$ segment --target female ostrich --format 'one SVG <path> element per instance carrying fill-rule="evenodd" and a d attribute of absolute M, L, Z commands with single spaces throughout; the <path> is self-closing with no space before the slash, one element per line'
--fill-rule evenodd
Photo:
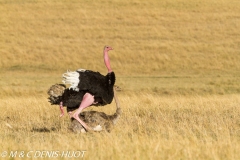
<path fill-rule="evenodd" d="M 88 125 L 93 128 L 99 127 L 106 131 L 111 132 L 111 131 L 119 118 L 121 114 L 121 110 L 119 102 L 116 94 L 116 90 L 114 90 L 114 98 L 116 105 L 116 112 L 112 115 L 108 115 L 103 112 L 91 111 L 85 111 L 80 113 L 79 115 L 80 119 L 84 120 L 87 124 Z M 72 118 L 72 122 L 69 129 L 76 133 L 85 133 L 86 131 L 84 128 L 76 119 Z M 114 88 L 116 88 L 115 86 Z"/>
<path fill-rule="evenodd" d="M 79 69 L 73 72 L 67 72 L 63 74 L 63 83 L 70 84 L 69 88 L 62 84 L 58 85 L 54 85 L 49 89 L 48 94 L 50 95 L 49 99 L 51 104 L 60 104 L 60 109 L 62 114 L 59 116 L 64 116 L 63 106 L 67 106 L 67 111 L 71 117 L 77 120 L 85 129 L 89 131 L 94 130 L 89 127 L 86 123 L 79 118 L 79 114 L 83 111 L 82 110 L 92 105 L 98 106 L 103 105 L 109 104 L 112 102 L 114 94 L 113 88 L 115 81 L 115 75 L 111 68 L 110 64 L 110 60 L 108 55 L 108 51 L 114 49 L 110 47 L 105 45 L 103 53 L 104 58 L 104 62 L 107 68 L 108 72 L 106 76 L 102 75 L 98 72 L 91 71 L 89 70 Z M 99 130 L 102 128 L 95 128 L 95 130 Z M 72 115 L 72 111 L 74 110 L 77 109 Z"/>

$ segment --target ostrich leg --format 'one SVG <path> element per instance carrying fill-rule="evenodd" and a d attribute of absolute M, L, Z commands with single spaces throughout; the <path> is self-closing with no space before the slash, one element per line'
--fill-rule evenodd
<path fill-rule="evenodd" d="M 60 102 L 60 106 L 59 104 L 61 113 L 60 117 L 62 117 L 64 115 L 63 102 Z"/>
<path fill-rule="evenodd" d="M 79 118 L 79 115 L 83 109 L 89 107 L 92 103 L 93 105 L 94 100 L 94 96 L 90 95 L 92 94 L 86 93 L 84 96 L 82 101 L 79 107 L 76 111 L 72 116 L 74 118 L 88 131 L 93 131 L 91 130 L 98 131 L 103 129 L 101 128 L 95 128 L 93 129 L 88 126 L 88 125 Z"/>

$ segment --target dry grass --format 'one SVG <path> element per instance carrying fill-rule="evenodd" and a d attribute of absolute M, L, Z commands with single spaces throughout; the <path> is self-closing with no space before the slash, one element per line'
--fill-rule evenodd
<path fill-rule="evenodd" d="M 208 1 L 202 0 L 191 2 L 184 0 L 159 1 L 153 0 L 146 2 L 135 0 L 131 2 L 117 1 L 100 1 L 96 2 L 74 1 L 66 1 L 62 0 L 57 2 L 53 1 L 5 1 L 1 0 L 0 12 L 1 16 L 0 36 L 1 42 L 1 53 L 6 57 L 2 59 L 0 65 L 6 69 L 15 70 L 40 70 L 44 71 L 49 70 L 60 71 L 65 70 L 67 65 L 71 70 L 81 66 L 95 70 L 105 71 L 103 65 L 102 61 L 96 59 L 102 59 L 101 51 L 104 45 L 108 44 L 112 46 L 116 49 L 112 54 L 113 68 L 121 75 L 133 75 L 137 76 L 150 75 L 175 75 L 192 74 L 197 75 L 208 74 L 239 73 L 240 66 L 239 62 L 240 58 L 239 51 L 239 13 L 239 2 L 235 0 L 231 4 L 226 0 L 221 1 L 213 0 Z"/>
<path fill-rule="evenodd" d="M 0 140 L 0 152 L 15 150 L 21 151 L 40 150 L 64 151 L 69 150 L 86 150 L 85 159 L 214 159 L 240 159 L 240 117 L 240 88 L 240 2 L 236 0 L 230 2 L 226 0 L 202 0 L 190 1 L 184 0 L 148 1 L 134 0 L 130 2 L 117 0 L 111 1 L 90 1 L 62 0 L 58 1 L 12 0 L 0 0 L 0 105 L 1 119 Z M 124 89 L 118 94 L 123 111 L 122 118 L 111 133 L 94 133 L 81 135 L 73 134 L 68 130 L 69 120 L 67 116 L 62 119 L 58 118 L 58 107 L 48 105 L 46 91 L 52 84 L 61 82 L 61 74 L 68 69 L 85 68 L 105 73 L 106 71 L 102 58 L 102 48 L 107 44 L 115 48 L 110 54 L 112 67 L 117 74 L 117 84 Z M 116 107 L 112 104 L 102 108 L 89 108 L 112 114 Z"/>
<path fill-rule="evenodd" d="M 123 112 L 121 119 L 112 132 L 108 133 L 74 134 L 68 130 L 69 120 L 66 115 L 63 119 L 58 118 L 59 113 L 57 107 L 49 106 L 44 97 L 38 98 L 34 97 L 20 98 L 8 98 L 1 100 L 1 104 L 6 107 L 1 107 L 1 137 L 0 141 L 2 145 L 0 149 L 9 151 L 14 150 L 25 150 L 23 151 L 38 150 L 62 151 L 69 150 L 86 150 L 85 158 L 88 159 L 113 159 L 146 159 L 239 159 L 240 139 L 240 121 L 239 117 L 240 111 L 239 107 L 240 99 L 240 95 L 222 96 L 207 96 L 203 97 L 193 96 L 185 97 L 177 96 L 165 97 L 143 93 L 143 94 L 128 96 L 122 95 L 118 96 L 121 101 Z M 109 114 L 114 112 L 115 106 L 112 104 L 104 108 L 92 108 L 95 110 L 107 112 Z M 11 125 L 14 128 L 10 128 L 7 124 Z"/>

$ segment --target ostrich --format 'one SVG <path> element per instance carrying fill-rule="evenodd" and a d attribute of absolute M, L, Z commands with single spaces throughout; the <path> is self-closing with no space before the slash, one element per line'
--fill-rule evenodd
<path fill-rule="evenodd" d="M 110 65 L 110 60 L 108 55 L 108 51 L 114 49 L 109 46 L 105 46 L 103 52 L 104 62 L 108 72 L 106 76 L 102 75 L 98 72 L 90 71 L 92 70 L 79 69 L 72 72 L 68 71 L 63 74 L 63 84 L 59 84 L 51 86 L 48 92 L 49 96 L 49 102 L 53 105 L 59 104 L 61 112 L 60 116 L 64 116 L 63 106 L 67 106 L 67 111 L 71 117 L 75 119 L 88 131 L 96 130 L 101 130 L 101 128 L 97 128 L 93 129 L 90 127 L 83 121 L 79 118 L 79 114 L 83 111 L 82 110 L 92 105 L 99 106 L 103 106 L 112 102 L 114 94 L 113 87 L 115 83 L 115 75 Z M 66 88 L 65 84 L 70 84 L 70 88 Z M 72 115 L 72 111 L 76 109 L 76 110 Z"/>
<path fill-rule="evenodd" d="M 105 131 L 111 132 L 111 131 L 119 118 L 121 114 L 121 110 L 119 102 L 116 93 L 116 89 L 114 92 L 114 98 L 116 105 L 116 113 L 112 115 L 108 115 L 103 112 L 91 111 L 86 111 L 82 112 L 79 114 L 79 118 L 83 120 L 91 127 L 95 129 L 96 128 L 102 128 L 102 130 L 107 130 Z M 70 128 L 73 132 L 78 133 L 85 133 L 86 131 L 82 125 L 75 119 L 72 118 L 71 120 L 72 120 Z"/>

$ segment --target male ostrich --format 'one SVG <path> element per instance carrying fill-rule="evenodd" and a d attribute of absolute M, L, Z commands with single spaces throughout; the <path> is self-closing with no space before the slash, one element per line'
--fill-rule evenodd
<path fill-rule="evenodd" d="M 68 89 L 64 84 L 55 85 L 51 86 L 48 92 L 50 96 L 49 99 L 51 104 L 59 104 L 60 106 L 61 113 L 60 117 L 64 115 L 63 106 L 67 106 L 67 111 L 71 117 L 77 120 L 87 131 L 94 130 L 89 127 L 86 123 L 79 118 L 79 114 L 83 111 L 82 110 L 92 105 L 98 106 L 103 105 L 109 104 L 112 102 L 114 94 L 113 88 L 115 81 L 115 75 L 111 68 L 110 64 L 110 60 L 108 55 L 108 51 L 114 49 L 109 46 L 105 46 L 103 52 L 104 62 L 107 68 L 108 72 L 106 76 L 102 75 L 98 72 L 83 69 L 79 69 L 73 72 L 67 72 L 63 74 L 63 83 L 71 85 Z M 74 110 L 77 109 L 73 115 L 71 111 Z M 95 130 L 101 130 L 101 128 L 95 128 Z"/>

